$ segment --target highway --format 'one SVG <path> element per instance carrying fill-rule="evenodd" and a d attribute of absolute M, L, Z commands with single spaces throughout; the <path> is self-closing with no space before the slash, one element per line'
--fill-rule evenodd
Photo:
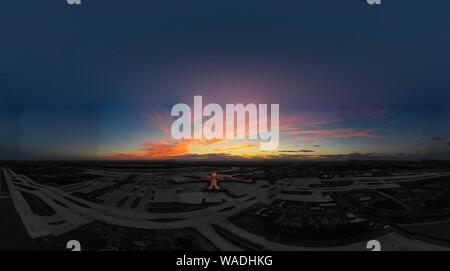
<path fill-rule="evenodd" d="M 266 200 L 271 193 L 269 183 L 265 181 L 256 181 L 251 192 L 244 196 L 236 199 L 228 198 L 226 202 L 218 205 L 198 210 L 172 213 L 158 213 L 142 212 L 95 203 L 76 197 L 65 191 L 54 187 L 39 184 L 22 175 L 18 175 L 10 170 L 5 170 L 6 180 L 15 206 L 30 236 L 34 238 L 50 235 L 59 235 L 70 231 L 95 220 L 114 225 L 142 229 L 167 229 L 194 228 L 198 231 L 217 247 L 222 250 L 229 251 L 241 250 L 249 247 L 256 247 L 268 250 L 365 250 L 366 242 L 361 242 L 345 246 L 318 248 L 290 246 L 273 242 L 238 227 L 231 223 L 228 218 L 245 210 L 257 203 Z M 431 245 L 418 240 L 412 240 L 393 231 L 379 238 L 391 249 L 415 250 L 413 248 L 428 248 L 434 250 L 448 250 L 448 248 Z M 38 197 L 54 210 L 55 214 L 49 217 L 41 217 L 32 212 L 21 192 L 29 193 Z M 389 180 L 384 179 L 385 185 L 390 186 Z M 66 222 L 58 225 L 57 221 Z M 337 186 L 336 190 L 342 189 Z M 266 188 L 261 188 L 265 184 Z"/>

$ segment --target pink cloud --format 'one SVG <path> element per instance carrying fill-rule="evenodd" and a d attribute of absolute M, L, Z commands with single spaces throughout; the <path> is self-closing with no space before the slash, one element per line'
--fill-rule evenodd
<path fill-rule="evenodd" d="M 309 130 L 293 129 L 283 131 L 283 135 L 289 136 L 295 139 L 313 139 L 336 138 L 349 138 L 358 137 L 375 138 L 379 137 L 374 131 L 365 129 L 319 129 Z"/>
<path fill-rule="evenodd" d="M 314 125 L 320 125 L 333 122 L 337 120 L 335 117 L 329 114 L 319 114 L 308 112 L 303 112 L 297 115 L 284 115 L 280 116 L 280 128 L 283 129 L 287 129 L 289 128 L 302 126 L 309 125 L 309 126 Z"/>

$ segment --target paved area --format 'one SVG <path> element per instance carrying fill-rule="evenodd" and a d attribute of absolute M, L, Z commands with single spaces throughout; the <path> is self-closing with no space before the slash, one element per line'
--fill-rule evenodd
<path fill-rule="evenodd" d="M 109 224 L 141 229 L 162 229 L 195 228 L 212 243 L 221 250 L 241 250 L 246 248 L 276 250 L 365 250 L 366 242 L 359 242 L 344 246 L 318 248 L 291 246 L 278 243 L 238 227 L 229 221 L 230 217 L 241 213 L 252 206 L 284 191 L 310 190 L 309 184 L 313 184 L 317 181 L 297 183 L 296 180 L 286 179 L 271 185 L 266 181 L 250 181 L 242 182 L 238 180 L 228 183 L 222 181 L 221 186 L 228 186 L 231 191 L 235 190 L 238 195 L 230 197 L 226 193 L 205 191 L 204 186 L 208 187 L 208 183 L 182 183 L 179 188 L 156 188 L 155 181 L 146 180 L 128 183 L 103 195 L 104 203 L 97 203 L 75 196 L 76 192 L 89 193 L 112 184 L 107 181 L 101 182 L 97 180 L 87 183 L 67 186 L 58 188 L 39 184 L 24 176 L 17 174 L 10 170 L 5 170 L 6 180 L 8 184 L 15 207 L 21 218 L 25 227 L 19 223 L 17 213 L 13 212 L 11 202 L 4 203 L 6 207 L 2 209 L 6 217 L 12 217 L 12 221 L 7 222 L 2 219 L 2 224 L 11 223 L 4 226 L 12 229 L 16 225 L 15 235 L 8 236 L 10 241 L 5 243 L 4 247 L 10 246 L 14 240 L 18 240 L 18 246 L 32 247 L 24 234 L 25 228 L 31 238 L 53 235 L 57 236 L 68 232 L 94 220 L 102 221 Z M 185 203 L 189 202 L 200 204 L 209 198 L 216 198 L 216 204 L 211 206 L 189 211 L 165 213 L 151 212 L 147 211 L 140 202 L 136 203 L 137 197 L 142 197 L 141 202 L 172 202 Z M 391 232 L 379 237 L 388 249 L 414 250 L 418 248 L 425 248 L 435 250 L 447 250 L 448 248 L 425 243 L 421 241 L 410 239 L 395 232 Z M 35 214 L 23 194 L 32 195 L 42 201 L 54 211 L 51 215 L 44 216 Z M 367 179 L 364 183 L 354 182 L 349 186 L 362 186 L 366 189 L 375 189 L 396 187 L 395 182 L 403 181 L 403 179 L 392 181 L 386 179 L 375 185 L 367 185 Z M 324 188 L 327 192 L 349 188 L 335 187 L 337 188 Z M 417 176 L 413 179 L 428 178 L 432 176 Z M 320 201 L 311 196 L 307 200 Z M 306 200 L 301 197 L 297 199 L 295 197 L 291 200 Z M 133 201 L 137 207 L 132 209 Z M 322 189 L 314 189 L 319 193 Z M 200 198 L 201 202 L 193 201 Z"/>

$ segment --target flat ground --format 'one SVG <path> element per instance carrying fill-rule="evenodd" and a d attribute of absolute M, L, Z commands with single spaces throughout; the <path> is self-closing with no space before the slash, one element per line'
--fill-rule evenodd
<path fill-rule="evenodd" d="M 29 235 L 23 224 L 21 219 L 18 214 L 11 199 L 0 199 L 0 230 L 0 251 L 6 251 L 4 250 L 13 251 L 22 251 L 37 250 L 38 248 L 32 240 Z"/>

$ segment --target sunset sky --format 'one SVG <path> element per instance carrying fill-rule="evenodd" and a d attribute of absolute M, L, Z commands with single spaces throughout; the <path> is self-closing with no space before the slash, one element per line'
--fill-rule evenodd
<path fill-rule="evenodd" d="M 81 7 L 67 6 L 64 1 L 45 0 L 41 1 L 10 1 L 0 4 L 0 151 L 0 159 L 240 159 L 450 159 L 450 16 L 450 2 L 444 1 L 434 4 L 421 0 L 383 1 L 382 7 L 368 6 L 365 0 L 330 1 L 322 0 L 268 1 L 177 1 L 173 0 L 157 1 L 84 1 Z M 170 133 L 170 109 L 177 103 L 192 104 L 194 95 L 202 95 L 205 103 L 216 103 L 224 106 L 228 103 L 280 104 L 280 146 L 276 151 L 262 152 L 259 148 L 260 142 L 248 140 L 172 140 Z"/>

